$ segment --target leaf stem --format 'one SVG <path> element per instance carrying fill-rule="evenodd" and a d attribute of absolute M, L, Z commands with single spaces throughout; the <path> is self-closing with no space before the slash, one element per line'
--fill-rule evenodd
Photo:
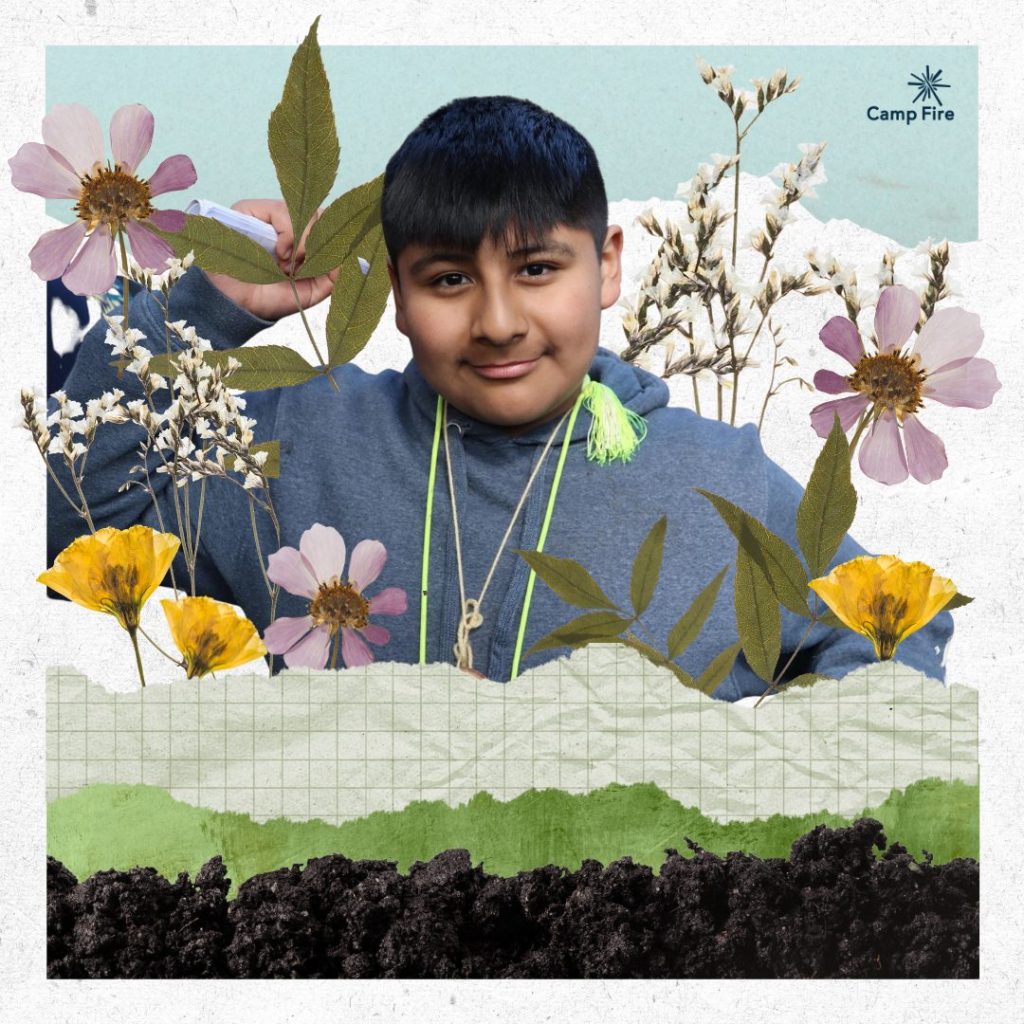
<path fill-rule="evenodd" d="M 299 314 L 320 365 L 320 371 L 329 381 L 335 392 L 341 391 L 320 351 L 300 300 L 293 275 L 294 267 L 294 256 L 288 277 Z"/>
<path fill-rule="evenodd" d="M 767 696 L 774 692 L 778 692 L 779 684 L 798 653 L 812 628 L 818 623 L 818 615 L 814 613 L 787 661 L 771 683 L 767 687 L 765 691 L 754 706 L 756 710 Z"/>

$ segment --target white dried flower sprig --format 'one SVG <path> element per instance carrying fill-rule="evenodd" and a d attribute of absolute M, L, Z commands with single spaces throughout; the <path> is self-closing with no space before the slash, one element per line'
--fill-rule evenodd
<path fill-rule="evenodd" d="M 269 453 L 253 449 L 255 420 L 244 416 L 245 399 L 231 390 L 226 381 L 242 365 L 233 357 L 220 364 L 205 361 L 211 345 L 184 321 L 169 320 L 170 291 L 192 263 L 192 253 L 181 260 L 171 259 L 164 274 L 155 276 L 133 264 L 128 267 L 131 278 L 149 288 L 165 315 L 165 347 L 170 355 L 172 334 L 184 345 L 170 360 L 174 371 L 170 380 L 149 371 L 152 355 L 143 332 L 130 327 L 124 317 L 108 317 L 105 341 L 116 358 L 119 379 L 127 371 L 139 380 L 143 396 L 124 402 L 125 394 L 119 387 L 81 404 L 59 391 L 52 396 L 50 415 L 41 409 L 42 398 L 29 389 L 22 390 L 20 425 L 28 430 L 58 491 L 95 532 L 83 485 L 86 462 L 99 424 L 132 424 L 142 429 L 138 463 L 129 470 L 130 477 L 118 490 L 140 485 L 150 495 L 161 531 L 167 531 L 150 474 L 150 461 L 158 461 L 157 472 L 168 474 L 175 485 L 170 488 L 182 549 L 195 595 L 195 568 L 204 508 L 207 476 L 223 476 L 244 489 L 249 499 L 250 516 L 260 567 L 271 598 L 271 619 L 276 605 L 277 589 L 266 576 L 255 516 L 256 501 L 268 513 L 280 545 L 280 526 L 272 503 L 266 469 Z M 50 457 L 62 457 L 78 501 L 54 471 Z M 190 482 L 200 481 L 198 508 L 194 530 L 190 508 Z M 163 409 L 157 409 L 156 394 L 167 387 L 171 399 Z M 172 585 L 178 590 L 172 564 Z"/>
<path fill-rule="evenodd" d="M 858 315 L 863 307 L 872 303 L 874 299 L 871 293 L 859 288 L 856 271 L 851 267 L 843 263 L 833 255 L 820 253 L 815 249 L 810 249 L 805 256 L 809 266 L 821 281 L 826 283 L 826 290 L 832 290 L 841 298 L 846 309 L 846 315 L 856 323 Z"/>
<path fill-rule="evenodd" d="M 797 89 L 800 79 L 788 80 L 788 73 L 785 68 L 776 70 L 769 80 L 753 79 L 754 91 L 737 91 L 731 79 L 735 69 L 732 65 L 715 67 L 699 57 L 697 61 L 699 74 L 704 82 L 716 92 L 720 100 L 728 106 L 737 123 L 747 109 L 756 107 L 757 112 L 751 120 L 750 125 L 762 113 L 768 105 L 780 97 Z"/>
<path fill-rule="evenodd" d="M 22 388 L 20 398 L 22 409 L 22 416 L 19 422 L 30 434 L 38 450 L 44 457 L 48 450 L 51 438 L 48 426 L 46 413 L 39 406 L 42 396 L 31 388 Z"/>
<path fill-rule="evenodd" d="M 122 487 L 141 486 L 149 493 L 160 515 L 150 476 L 151 455 L 159 461 L 154 472 L 169 476 L 174 484 L 171 490 L 184 559 L 195 589 L 195 570 L 208 478 L 224 478 L 245 490 L 252 506 L 257 503 L 268 515 L 279 538 L 280 528 L 272 502 L 266 468 L 269 452 L 253 448 L 255 420 L 244 415 L 246 400 L 229 386 L 230 377 L 242 367 L 233 356 L 224 361 L 208 361 L 211 344 L 186 321 L 164 321 L 168 338 L 174 336 L 182 343 L 170 356 L 171 373 L 167 380 L 149 372 L 140 336 L 127 337 L 113 325 L 107 341 L 134 360 L 129 366 L 142 383 L 145 398 L 129 401 L 124 408 L 125 418 L 144 429 L 145 437 L 139 447 L 139 461 L 130 471 L 145 480 L 129 480 Z M 157 389 L 168 385 L 172 396 L 165 408 L 158 410 L 152 397 Z M 199 501 L 195 529 L 192 525 L 190 485 L 199 481 Z M 251 523 L 261 565 L 263 560 L 252 507 Z M 276 604 L 276 590 L 265 576 L 272 604 Z"/>
<path fill-rule="evenodd" d="M 934 314 L 936 305 L 944 299 L 952 296 L 953 292 L 947 282 L 946 273 L 950 263 L 950 252 L 948 242 L 944 240 L 937 244 L 928 246 L 929 266 L 924 275 L 926 285 L 922 301 L 922 313 L 920 327 Z"/>
<path fill-rule="evenodd" d="M 20 396 L 22 411 L 21 425 L 28 430 L 53 482 L 68 503 L 87 523 L 92 533 L 95 529 L 83 488 L 84 470 L 97 427 L 100 422 L 118 422 L 117 403 L 119 399 L 112 394 L 109 402 L 90 403 L 86 411 L 79 402 L 69 399 L 63 390 L 55 391 L 51 397 L 53 411 L 48 414 L 40 408 L 41 398 L 33 389 L 23 388 Z M 73 498 L 55 473 L 49 459 L 51 455 L 62 457 L 78 499 Z M 114 394 L 123 397 L 123 391 Z"/>
<path fill-rule="evenodd" d="M 823 283 L 822 290 L 833 290 L 843 299 L 847 316 L 854 321 L 863 309 L 875 305 L 882 290 L 897 284 L 896 263 L 906 253 L 896 250 L 886 250 L 881 257 L 876 275 L 878 283 L 876 290 L 858 288 L 856 272 L 829 254 L 823 254 L 812 248 L 806 255 L 809 264 Z M 927 255 L 927 265 L 924 271 L 916 275 L 924 280 L 925 285 L 922 293 L 918 285 L 912 288 L 921 298 L 921 315 L 917 327 L 918 331 L 934 314 L 937 306 L 940 302 L 957 294 L 950 284 L 947 272 L 956 259 L 946 239 L 934 243 L 928 238 L 910 252 Z"/>
<path fill-rule="evenodd" d="M 735 423 L 740 372 L 756 364 L 751 351 L 766 324 L 773 340 L 773 366 L 782 365 L 775 341 L 782 336 L 768 319 L 775 304 L 792 291 L 807 295 L 827 290 L 809 267 L 783 270 L 772 267 L 777 239 L 793 217 L 793 206 L 813 193 L 813 186 L 826 180 L 822 163 L 825 144 L 802 144 L 800 160 L 779 166 L 773 173 L 780 187 L 768 198 L 764 224 L 749 238 L 750 246 L 764 258 L 758 278 L 747 280 L 737 272 L 739 180 L 742 141 L 753 124 L 773 101 L 796 90 L 800 79 L 789 80 L 786 69 L 777 70 L 768 80 L 755 79 L 753 92 L 738 90 L 733 82 L 734 67 L 715 67 L 699 59 L 700 76 L 729 108 L 734 118 L 736 146 L 734 154 L 712 154 L 712 162 L 700 164 L 692 178 L 680 184 L 676 194 L 686 200 L 685 222 L 660 221 L 651 210 L 642 211 L 637 223 L 662 242 L 639 282 L 635 298 L 621 301 L 627 345 L 623 359 L 647 358 L 654 345 L 670 346 L 662 377 L 683 373 L 692 377 L 695 410 L 701 412 L 698 375 L 711 374 L 715 380 L 718 418 L 724 419 L 723 392 L 732 390 L 730 422 Z M 723 207 L 718 190 L 727 176 L 732 176 L 732 204 Z M 675 332 L 685 337 L 688 350 L 680 360 L 673 360 Z M 731 247 L 722 234 L 731 221 Z M 745 123 L 740 123 L 745 110 L 757 108 Z M 743 352 L 738 342 L 750 335 Z"/>
<path fill-rule="evenodd" d="M 158 274 L 154 274 L 148 269 L 141 267 L 132 255 L 128 255 L 128 265 L 125 269 L 130 280 L 141 285 L 151 292 L 156 291 L 163 293 L 166 297 L 174 286 L 193 264 L 194 260 L 194 252 L 190 251 L 184 258 L 169 257 L 165 262 L 166 270 Z"/>

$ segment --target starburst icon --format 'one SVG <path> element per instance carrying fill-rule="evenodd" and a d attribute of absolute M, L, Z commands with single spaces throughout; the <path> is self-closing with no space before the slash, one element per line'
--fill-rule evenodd
<path fill-rule="evenodd" d="M 942 68 L 931 73 L 930 66 L 926 65 L 925 72 L 921 74 L 911 74 L 911 80 L 907 84 L 919 89 L 911 102 L 915 102 L 923 98 L 925 99 L 932 98 L 939 106 L 943 106 L 937 90 L 941 88 L 949 88 L 950 84 L 940 82 L 942 75 Z"/>

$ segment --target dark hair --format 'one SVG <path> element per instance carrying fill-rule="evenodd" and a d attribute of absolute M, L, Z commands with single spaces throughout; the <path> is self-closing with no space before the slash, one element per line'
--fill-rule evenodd
<path fill-rule="evenodd" d="M 569 124 L 530 101 L 507 96 L 457 98 L 426 117 L 392 156 L 385 170 L 381 218 L 388 254 L 396 268 L 399 254 L 409 244 L 439 245 L 473 253 L 488 235 L 496 246 L 504 238 L 511 248 L 527 244 L 558 224 L 590 231 L 600 255 L 608 226 L 608 203 L 596 155 L 586 138 Z"/>

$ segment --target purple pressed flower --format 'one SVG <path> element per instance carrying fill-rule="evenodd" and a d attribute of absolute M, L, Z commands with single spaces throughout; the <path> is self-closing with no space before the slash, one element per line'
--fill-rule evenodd
<path fill-rule="evenodd" d="M 390 640 L 390 632 L 383 627 L 369 622 L 369 616 L 374 614 L 397 615 L 407 611 L 407 596 L 403 589 L 390 586 L 368 600 L 362 592 L 379 577 L 387 558 L 385 546 L 376 540 L 362 540 L 353 549 L 347 580 L 343 578 L 346 556 L 346 544 L 337 529 L 317 523 L 302 534 L 298 550 L 285 546 L 268 558 L 268 578 L 287 591 L 310 602 L 306 616 L 278 618 L 265 629 L 264 640 L 269 653 L 283 655 L 287 667 L 326 668 L 329 656 L 332 667 L 336 664 L 339 638 L 343 664 L 349 668 L 371 664 L 375 657 L 365 641 L 381 646 Z"/>
<path fill-rule="evenodd" d="M 103 294 L 112 286 L 118 270 L 113 241 L 123 232 L 127 235 L 136 261 L 143 267 L 159 271 L 174 254 L 169 245 L 146 227 L 151 226 L 164 231 L 181 231 L 186 223 L 182 211 L 154 209 L 150 200 L 157 195 L 190 187 L 197 179 L 191 159 L 181 154 L 166 158 L 147 180 L 136 175 L 136 168 L 149 152 L 154 131 L 154 115 L 140 103 L 120 107 L 110 121 L 110 139 L 114 163 L 105 165 L 102 132 L 98 120 L 85 106 L 55 105 L 43 120 L 43 143 L 26 142 L 9 161 L 14 187 L 46 198 L 74 199 L 76 219 L 71 225 L 44 233 L 29 253 L 33 271 L 45 281 L 61 277 L 69 290 L 81 295 Z"/>
<path fill-rule="evenodd" d="M 846 359 L 855 369 L 847 376 L 820 369 L 813 378 L 817 389 L 829 394 L 853 393 L 849 396 L 824 403 L 811 410 L 811 424 L 820 437 L 828 437 L 837 413 L 844 432 L 857 425 L 855 442 L 866 429 L 860 448 L 859 463 L 864 474 L 884 484 L 898 484 L 911 475 L 923 484 L 939 479 L 948 465 L 943 441 L 923 425 L 916 414 L 928 399 L 950 406 L 986 408 L 1001 385 L 992 362 L 975 357 L 984 337 L 978 316 L 961 308 L 940 309 L 923 325 L 911 349 L 904 354 L 901 349 L 914 332 L 920 317 L 920 299 L 911 289 L 896 285 L 884 288 L 877 303 L 874 322 L 876 350 L 867 353 L 855 323 L 842 315 L 831 318 L 818 335 L 827 348 Z"/>

